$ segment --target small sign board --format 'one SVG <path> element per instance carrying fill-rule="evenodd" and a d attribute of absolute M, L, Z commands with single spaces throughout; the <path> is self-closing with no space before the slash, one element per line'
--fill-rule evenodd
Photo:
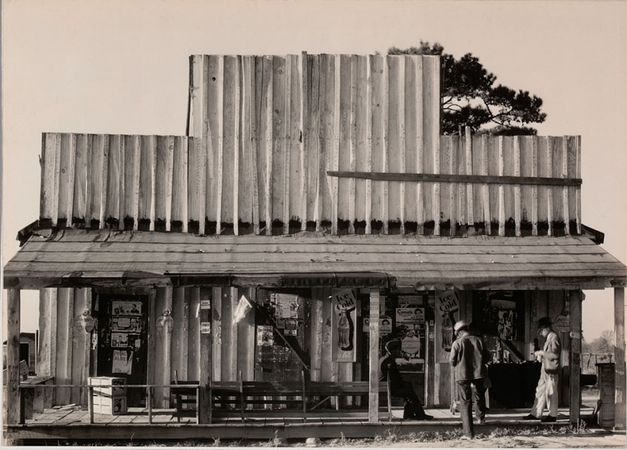
<path fill-rule="evenodd" d="M 200 333 L 203 334 L 210 334 L 211 332 L 211 322 L 200 322 Z"/>
<path fill-rule="evenodd" d="M 202 310 L 206 310 L 211 308 L 211 301 L 207 299 L 208 300 L 201 300 L 200 303 L 200 309 Z"/>

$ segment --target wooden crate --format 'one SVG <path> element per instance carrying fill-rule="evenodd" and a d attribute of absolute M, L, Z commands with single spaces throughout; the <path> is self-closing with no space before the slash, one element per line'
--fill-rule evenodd
<path fill-rule="evenodd" d="M 89 377 L 89 385 L 94 386 L 93 393 L 93 409 L 95 413 L 108 414 L 112 415 L 125 414 L 127 411 L 127 398 L 124 378 L 104 377 Z"/>

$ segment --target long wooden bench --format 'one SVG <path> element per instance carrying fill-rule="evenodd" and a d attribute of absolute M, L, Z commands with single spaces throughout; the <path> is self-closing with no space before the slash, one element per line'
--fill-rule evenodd
<path fill-rule="evenodd" d="M 369 382 L 365 381 L 333 382 L 314 382 L 305 380 L 304 374 L 301 374 L 301 382 L 246 381 L 228 382 L 211 382 L 211 393 L 215 403 L 223 405 L 231 405 L 238 406 L 243 420 L 247 405 L 264 404 L 300 405 L 304 414 L 315 409 L 331 397 L 361 396 L 369 394 Z M 386 401 L 389 416 L 391 419 L 391 394 L 388 382 L 381 382 L 379 386 L 379 394 L 384 394 Z M 323 398 L 309 409 L 308 401 L 315 397 Z"/>

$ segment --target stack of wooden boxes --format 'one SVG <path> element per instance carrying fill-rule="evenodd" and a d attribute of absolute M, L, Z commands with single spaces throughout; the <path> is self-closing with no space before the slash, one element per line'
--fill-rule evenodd
<path fill-rule="evenodd" d="M 93 409 L 94 413 L 108 414 L 113 415 L 125 414 L 127 411 L 127 396 L 125 384 L 126 382 L 124 378 L 106 377 L 89 377 L 89 385 L 94 386 L 93 391 Z"/>

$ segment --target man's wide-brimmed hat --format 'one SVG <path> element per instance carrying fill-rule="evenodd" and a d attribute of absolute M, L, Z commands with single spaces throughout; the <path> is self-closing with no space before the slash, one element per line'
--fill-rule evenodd
<path fill-rule="evenodd" d="M 461 329 L 464 328 L 468 328 L 469 326 L 468 322 L 467 322 L 463 320 L 459 320 L 461 321 L 457 321 L 454 326 L 454 331 L 457 332 Z"/>
<path fill-rule="evenodd" d="M 549 317 L 543 317 L 538 320 L 538 327 L 539 329 L 551 327 L 552 323 Z"/>

